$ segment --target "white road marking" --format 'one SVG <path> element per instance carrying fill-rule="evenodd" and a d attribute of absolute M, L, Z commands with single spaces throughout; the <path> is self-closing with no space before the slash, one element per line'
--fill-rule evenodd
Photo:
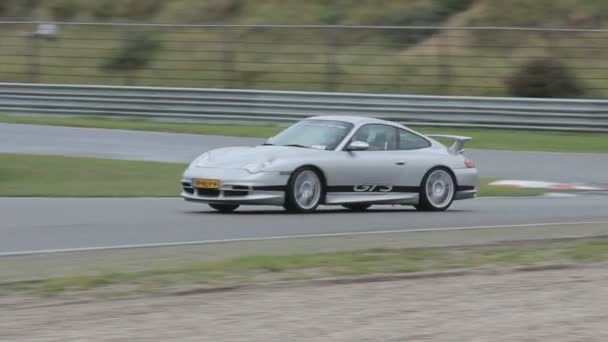
<path fill-rule="evenodd" d="M 488 185 L 496 187 L 505 188 L 519 189 L 523 188 L 528 189 L 543 189 L 553 191 L 565 191 L 572 192 L 570 191 L 585 192 L 604 192 L 608 190 L 608 185 L 599 185 L 575 183 L 564 183 L 541 181 L 519 180 L 499 180 L 489 183 Z"/>
<path fill-rule="evenodd" d="M 0 253 L 0 257 L 22 256 L 42 254 L 98 251 L 141 248 L 170 247 L 199 245 L 216 244 L 238 242 L 247 242 L 281 240 L 311 238 L 317 238 L 357 236 L 391 234 L 396 233 L 433 232 L 452 231 L 481 230 L 490 229 L 527 228 L 554 226 L 581 225 L 604 224 L 608 225 L 608 221 L 590 221 L 586 222 L 567 222 L 539 223 L 508 225 L 499 225 L 456 227 L 430 228 L 420 228 L 396 230 L 371 231 L 355 232 L 333 233 L 298 235 L 272 236 L 268 237 L 244 238 L 193 241 L 142 244 L 122 245 L 104 246 L 77 248 L 55 249 L 35 250 Z"/>
<path fill-rule="evenodd" d="M 578 197 L 582 196 L 580 194 L 572 193 L 561 193 L 553 192 L 549 192 L 545 194 L 544 197 L 551 198 L 567 198 Z"/>

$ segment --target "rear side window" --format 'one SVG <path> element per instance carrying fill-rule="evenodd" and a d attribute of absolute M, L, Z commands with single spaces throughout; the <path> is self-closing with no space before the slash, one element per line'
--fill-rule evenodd
<path fill-rule="evenodd" d="M 399 137 L 398 150 L 409 150 L 420 149 L 428 147 L 431 145 L 427 140 L 413 133 L 399 129 Z"/>
<path fill-rule="evenodd" d="M 361 127 L 355 134 L 352 139 L 352 141 L 360 141 L 367 142 L 370 146 L 370 151 L 374 151 L 397 150 L 397 130 L 395 127 L 378 124 L 368 124 Z"/>

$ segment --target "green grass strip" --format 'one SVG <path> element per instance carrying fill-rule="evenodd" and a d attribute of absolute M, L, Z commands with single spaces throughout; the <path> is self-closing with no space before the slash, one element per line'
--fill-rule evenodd
<path fill-rule="evenodd" d="M 0 154 L 0 196 L 7 197 L 178 197 L 180 190 L 180 180 L 186 165 L 182 164 L 71 157 L 10 154 Z M 482 179 L 479 190 L 481 196 L 527 196 L 543 194 L 541 190 L 508 189 L 491 187 L 487 185 L 490 179 Z"/>
<path fill-rule="evenodd" d="M 160 197 L 174 197 L 179 194 L 181 175 L 186 165 L 179 164 L 88 158 L 7 154 L 0 154 L 0 196 L 45 197 L 145 197 L 149 196 Z"/>
<path fill-rule="evenodd" d="M 273 135 L 280 131 L 283 127 L 276 125 L 243 125 L 221 124 L 181 123 L 171 122 L 163 122 L 141 119 L 114 119 L 94 117 L 48 117 L 18 116 L 0 115 L 0 123 L 28 124 L 88 128 L 120 129 L 127 130 L 198 134 L 243 137 L 250 137 L 265 138 Z"/>
<path fill-rule="evenodd" d="M 415 127 L 420 132 L 429 134 L 436 133 L 464 135 L 473 137 L 472 141 L 465 146 L 469 148 L 532 151 L 569 152 L 576 153 L 608 153 L 608 134 L 602 133 L 584 133 L 486 129 L 445 128 Z M 255 125 L 184 123 L 174 123 L 145 120 L 110 119 L 91 117 L 41 117 L 0 115 L 0 122 L 5 123 L 49 125 L 61 126 L 133 130 L 230 136 L 267 138 L 279 132 L 284 127 L 277 125 Z"/>
<path fill-rule="evenodd" d="M 283 281 L 308 280 L 335 277 L 355 276 L 463 269 L 474 269 L 484 267 L 506 267 L 552 263 L 583 263 L 608 261 L 608 239 L 596 239 L 563 242 L 525 243 L 516 245 L 479 247 L 404 249 L 373 249 L 356 251 L 301 255 L 240 257 L 218 262 L 206 262 L 172 268 L 134 272 L 104 273 L 93 275 L 77 275 L 32 281 L 0 284 L 0 294 L 13 294 L 21 292 L 42 295 L 56 295 L 69 291 L 86 291 L 120 284 L 121 294 L 156 291 L 175 286 L 196 286 L 208 288 Z M 126 288 L 133 292 L 125 292 Z"/>

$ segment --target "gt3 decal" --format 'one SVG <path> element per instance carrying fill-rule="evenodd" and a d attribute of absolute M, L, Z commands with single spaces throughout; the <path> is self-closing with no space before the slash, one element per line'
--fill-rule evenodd
<path fill-rule="evenodd" d="M 342 185 L 338 186 L 327 186 L 327 192 L 342 192 L 349 193 L 347 192 L 366 193 L 379 192 L 383 193 L 396 192 L 419 192 L 419 187 L 408 186 L 386 185 Z"/>
<path fill-rule="evenodd" d="M 389 185 L 355 185 L 353 189 L 356 192 L 390 192 L 393 190 L 393 186 Z"/>

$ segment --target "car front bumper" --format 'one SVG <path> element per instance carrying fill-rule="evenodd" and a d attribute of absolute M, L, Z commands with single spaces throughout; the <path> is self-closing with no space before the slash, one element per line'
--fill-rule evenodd
<path fill-rule="evenodd" d="M 277 172 L 265 172 L 251 173 L 242 169 L 220 168 L 207 168 L 191 167 L 183 174 L 181 183 L 182 189 L 181 196 L 188 201 L 208 203 L 213 203 L 261 205 L 283 205 L 286 185 L 289 177 L 289 173 Z M 208 179 L 219 180 L 220 184 L 219 189 L 208 189 L 196 188 L 194 185 L 196 179 Z"/>

